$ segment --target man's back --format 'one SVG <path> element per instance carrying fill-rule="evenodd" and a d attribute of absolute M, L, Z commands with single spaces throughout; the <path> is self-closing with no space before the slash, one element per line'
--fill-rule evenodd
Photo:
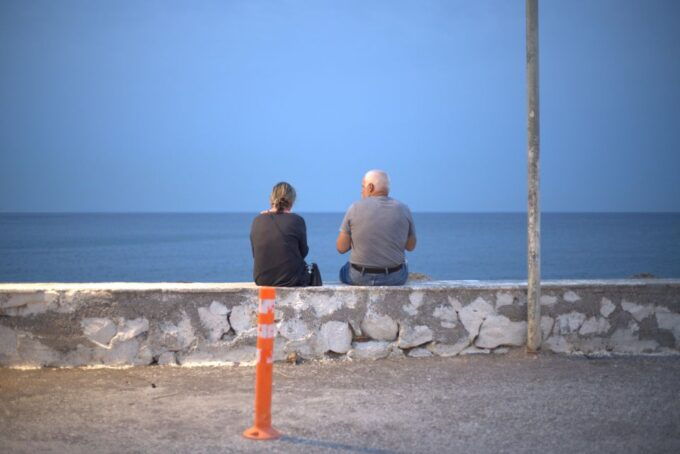
<path fill-rule="evenodd" d="M 366 197 L 352 204 L 346 214 L 341 226 L 341 231 L 350 235 L 352 243 L 350 261 L 351 263 L 368 267 L 392 267 L 404 263 L 404 251 L 407 239 L 415 234 L 414 224 L 410 210 L 405 204 L 387 196 Z"/>

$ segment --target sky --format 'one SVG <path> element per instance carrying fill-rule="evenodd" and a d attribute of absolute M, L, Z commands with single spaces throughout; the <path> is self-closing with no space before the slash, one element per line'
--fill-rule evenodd
<path fill-rule="evenodd" d="M 524 1 L 377 1 L 366 0 L 334 1 L 24 1 L 0 1 L 0 212 L 252 212 L 267 208 L 269 191 L 277 181 L 289 181 L 298 191 L 296 210 L 304 212 L 344 211 L 359 195 L 363 172 L 377 167 L 391 174 L 392 194 L 416 211 L 453 212 L 526 211 L 526 94 Z M 541 157 L 541 207 L 543 211 L 680 211 L 680 2 L 673 0 L 541 0 L 539 14 Z"/>

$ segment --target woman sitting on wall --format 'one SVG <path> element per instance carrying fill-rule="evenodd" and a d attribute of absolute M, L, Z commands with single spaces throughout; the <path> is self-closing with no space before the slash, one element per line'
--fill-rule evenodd
<path fill-rule="evenodd" d="M 304 219 L 300 216 L 291 212 L 296 196 L 295 189 L 289 184 L 285 182 L 280 182 L 273 187 L 270 197 L 270 209 L 263 212 L 254 219 L 251 228 L 250 238 L 254 260 L 253 278 L 256 284 L 263 286 L 292 287 L 297 286 L 320 285 L 320 276 L 315 264 L 308 266 L 304 259 L 308 253 L 306 226 Z M 311 273 L 314 267 L 318 278 L 316 283 Z"/>

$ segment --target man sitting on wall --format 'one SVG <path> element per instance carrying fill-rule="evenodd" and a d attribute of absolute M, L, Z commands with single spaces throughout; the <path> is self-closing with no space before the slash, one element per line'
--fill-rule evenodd
<path fill-rule="evenodd" d="M 340 280 L 344 283 L 352 285 L 403 285 L 408 277 L 408 268 L 406 263 L 404 250 L 413 251 L 416 245 L 415 229 L 412 215 L 408 206 L 388 196 L 390 188 L 390 181 L 386 172 L 378 170 L 372 170 L 366 173 L 362 181 L 361 199 L 350 206 L 342 222 L 336 244 L 338 252 L 343 254 L 351 249 L 350 260 L 340 269 Z"/>

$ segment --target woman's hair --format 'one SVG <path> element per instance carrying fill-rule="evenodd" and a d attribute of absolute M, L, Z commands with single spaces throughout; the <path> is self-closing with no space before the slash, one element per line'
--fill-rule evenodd
<path fill-rule="evenodd" d="M 270 197 L 270 203 L 277 213 L 280 213 L 287 209 L 290 209 L 294 204 L 296 197 L 296 191 L 288 182 L 278 182 L 273 188 Z"/>

